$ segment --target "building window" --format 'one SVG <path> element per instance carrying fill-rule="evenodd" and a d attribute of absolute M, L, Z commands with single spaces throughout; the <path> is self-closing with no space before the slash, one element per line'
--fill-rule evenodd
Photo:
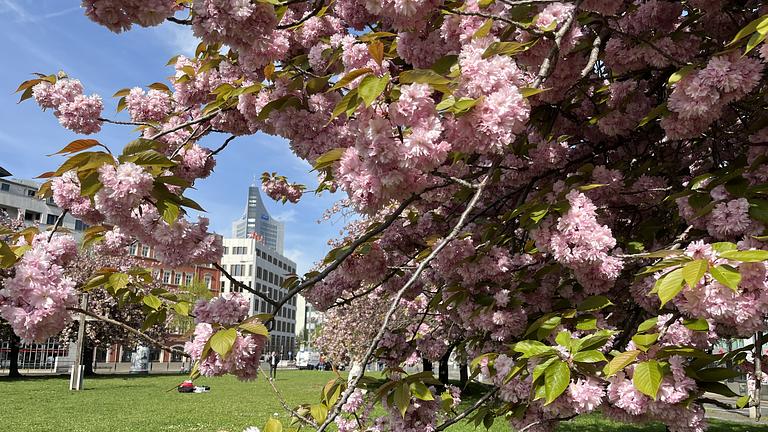
<path fill-rule="evenodd" d="M 47 217 L 47 222 L 45 222 L 49 225 L 53 225 L 55 224 L 58 217 L 57 215 L 52 214 L 48 214 Z"/>
<path fill-rule="evenodd" d="M 132 243 L 129 247 L 129 255 L 136 255 L 137 249 L 137 245 L 136 243 Z"/>
<path fill-rule="evenodd" d="M 210 290 L 212 285 L 212 279 L 210 275 L 206 275 L 204 278 L 206 287 Z"/>
<path fill-rule="evenodd" d="M 175 285 L 179 285 L 181 284 L 182 274 L 181 272 L 175 272 L 174 279 L 174 283 Z"/>
<path fill-rule="evenodd" d="M 234 256 L 235 255 L 243 255 L 247 254 L 247 247 L 243 246 L 244 247 L 234 247 L 232 248 Z"/>
<path fill-rule="evenodd" d="M 225 246 L 223 248 L 223 254 L 225 255 L 229 254 L 229 247 Z"/>
<path fill-rule="evenodd" d="M 3 191 L 9 191 L 10 189 L 10 185 L 7 183 L 0 183 L 0 190 Z"/>
<path fill-rule="evenodd" d="M 149 255 L 149 246 L 143 244 L 141 252 L 141 256 L 146 257 L 150 256 Z"/>
<path fill-rule="evenodd" d="M 274 274 L 270 271 L 268 274 L 268 282 L 272 284 L 274 284 Z"/>
<path fill-rule="evenodd" d="M 83 231 L 88 228 L 88 225 L 83 222 L 84 221 L 79 220 L 75 220 L 75 230 L 78 231 Z"/>
<path fill-rule="evenodd" d="M 222 280 L 220 284 L 221 284 L 220 288 L 220 292 L 223 293 L 224 293 L 225 289 L 225 281 Z"/>
<path fill-rule="evenodd" d="M 163 274 L 163 282 L 164 284 L 168 284 L 170 283 L 171 273 L 170 271 L 164 271 Z"/>
<path fill-rule="evenodd" d="M 27 192 L 27 196 L 34 197 L 36 194 L 36 190 L 28 189 Z"/>
<path fill-rule="evenodd" d="M 257 268 L 257 272 L 256 274 L 258 279 L 262 279 L 262 269 L 259 265 Z"/>
<path fill-rule="evenodd" d="M 253 266 L 251 263 L 249 266 L 248 272 L 248 276 L 251 277 L 253 273 Z"/>
<path fill-rule="evenodd" d="M 245 265 L 243 264 L 234 264 L 230 267 L 232 268 L 231 275 L 234 276 L 244 276 L 245 269 Z"/>
<path fill-rule="evenodd" d="M 192 285 L 193 275 L 190 273 L 186 274 L 185 275 L 185 284 L 186 286 L 190 286 Z"/>
<path fill-rule="evenodd" d="M 24 220 L 30 222 L 39 222 L 41 218 L 41 213 L 26 210 L 24 216 Z"/>

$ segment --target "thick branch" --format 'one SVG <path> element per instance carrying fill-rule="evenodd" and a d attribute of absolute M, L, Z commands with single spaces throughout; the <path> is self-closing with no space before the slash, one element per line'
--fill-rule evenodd
<path fill-rule="evenodd" d="M 195 119 L 189 121 L 173 127 L 167 130 L 161 131 L 151 137 L 150 136 L 150 140 L 155 140 L 163 136 L 195 124 L 197 124 L 211 119 L 220 113 L 222 111 L 217 109 L 199 118 Z"/>
<path fill-rule="evenodd" d="M 299 20 L 295 22 L 287 24 L 279 25 L 275 28 L 280 29 L 286 29 L 294 27 L 299 25 L 305 22 L 309 19 L 318 14 L 323 7 L 324 2 L 322 0 L 318 0 L 315 5 L 314 9 L 307 14 Z"/>
<path fill-rule="evenodd" d="M 537 88 L 548 78 L 554 69 L 559 55 L 562 41 L 564 37 L 570 30 L 575 20 L 581 0 L 578 0 L 572 12 L 568 17 L 559 30 L 555 33 L 554 44 L 548 56 L 544 60 L 541 65 L 538 73 L 532 84 L 532 87 Z"/>
<path fill-rule="evenodd" d="M 371 360 L 373 355 L 385 333 L 390 320 L 399 306 L 400 301 L 407 290 L 413 286 L 430 263 L 451 241 L 457 237 L 467 222 L 469 215 L 474 209 L 491 177 L 489 173 L 480 183 L 475 193 L 468 204 L 466 208 L 462 213 L 458 221 L 451 231 L 433 250 L 419 265 L 406 283 L 402 286 L 393 299 L 389 309 L 386 314 L 377 334 L 370 344 L 361 364 L 365 367 Z M 323 432 L 334 420 L 340 412 L 341 408 L 347 401 L 350 396 L 354 391 L 365 373 L 361 373 L 353 379 L 341 397 L 318 430 L 318 432 Z"/>
<path fill-rule="evenodd" d="M 79 308 L 66 308 L 68 310 L 86 315 L 96 319 L 119 327 L 167 351 L 181 355 L 188 358 L 191 356 L 185 352 L 166 345 L 152 337 L 122 322 Z"/>

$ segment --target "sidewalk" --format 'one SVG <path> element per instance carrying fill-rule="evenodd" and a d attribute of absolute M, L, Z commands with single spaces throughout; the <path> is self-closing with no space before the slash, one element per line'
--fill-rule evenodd
<path fill-rule="evenodd" d="M 750 418 L 749 408 L 737 409 L 730 410 L 709 404 L 704 404 L 707 419 L 710 418 L 748 424 L 756 424 L 755 420 Z M 706 393 L 704 397 L 712 399 L 732 405 L 736 404 L 736 398 L 729 398 L 713 393 Z M 761 417 L 760 424 L 768 424 L 768 401 L 764 397 L 761 402 Z"/>

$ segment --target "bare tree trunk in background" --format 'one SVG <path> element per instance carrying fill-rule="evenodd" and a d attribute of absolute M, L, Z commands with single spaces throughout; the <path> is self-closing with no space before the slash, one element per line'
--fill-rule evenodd
<path fill-rule="evenodd" d="M 12 333 L 9 344 L 10 344 L 9 361 L 9 377 L 17 378 L 22 376 L 19 371 L 19 364 L 18 360 L 19 356 L 21 340 L 20 337 Z"/>
<path fill-rule="evenodd" d="M 465 387 L 468 381 L 468 364 L 466 363 L 462 363 L 461 362 L 459 371 L 460 373 L 460 387 L 463 388 Z"/>
<path fill-rule="evenodd" d="M 432 361 L 422 357 L 422 361 L 423 371 L 433 371 L 433 366 Z"/>

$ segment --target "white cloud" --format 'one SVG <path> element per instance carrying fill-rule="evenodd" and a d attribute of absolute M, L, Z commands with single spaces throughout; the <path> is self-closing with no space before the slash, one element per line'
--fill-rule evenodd
<path fill-rule="evenodd" d="M 297 213 L 296 209 L 291 208 L 283 212 L 278 213 L 272 218 L 282 222 L 288 223 L 286 222 L 293 222 L 297 221 Z"/>
<path fill-rule="evenodd" d="M 304 251 L 297 249 L 292 248 L 284 250 L 284 256 L 285 256 L 293 261 L 297 264 L 297 274 L 303 274 L 308 271 L 312 264 L 311 262 L 307 261 Z"/>
<path fill-rule="evenodd" d="M 190 57 L 194 56 L 197 47 L 200 42 L 200 40 L 196 38 L 189 27 L 175 24 L 166 24 L 156 28 L 156 30 L 159 34 L 160 38 L 167 44 L 174 54 L 182 54 Z"/>

